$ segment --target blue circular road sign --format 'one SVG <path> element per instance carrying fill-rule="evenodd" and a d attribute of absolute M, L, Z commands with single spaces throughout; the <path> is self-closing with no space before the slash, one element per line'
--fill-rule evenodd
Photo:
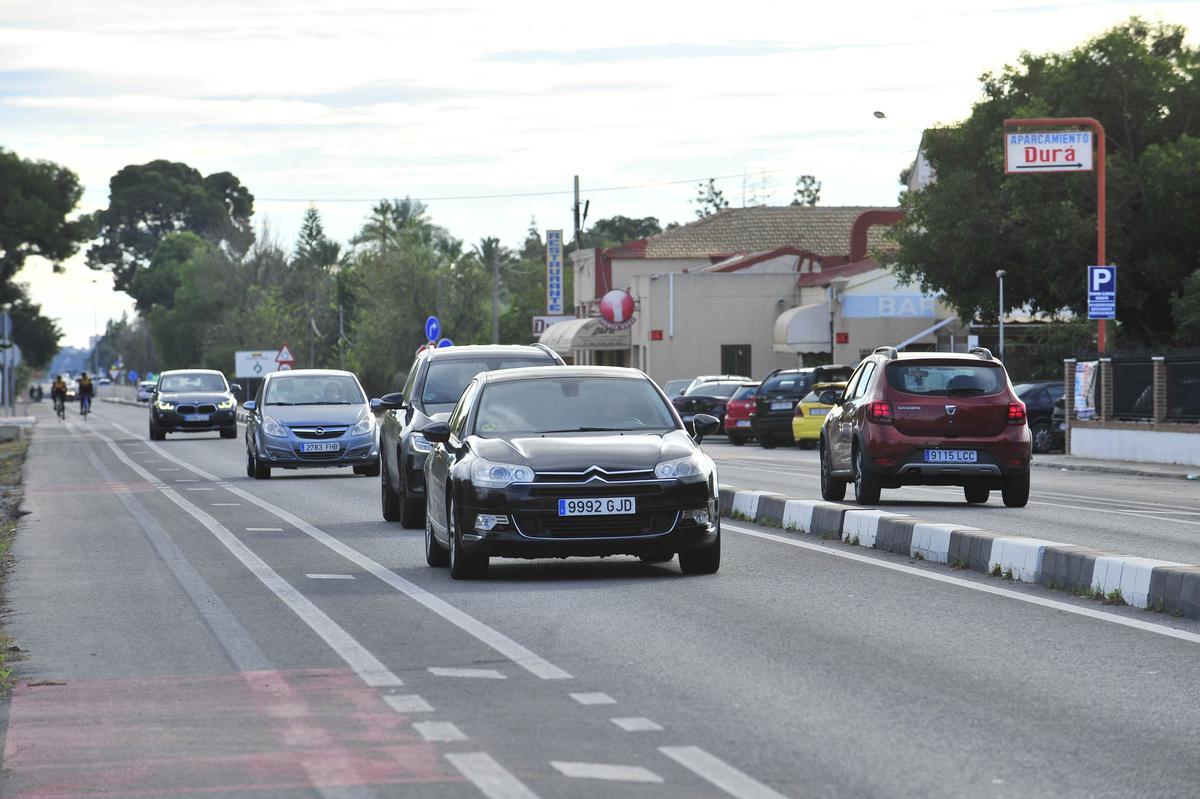
<path fill-rule="evenodd" d="M 432 341 L 436 341 L 440 334 L 440 323 L 436 316 L 429 316 L 425 322 L 425 326 L 424 328 L 427 340 Z"/>
<path fill-rule="evenodd" d="M 443 338 L 437 342 L 437 348 L 443 348 L 453 346 L 453 342 L 447 338 Z"/>
<path fill-rule="evenodd" d="M 136 383 L 138 380 L 138 372 L 135 370 L 129 370 L 127 374 L 128 380 L 133 383 Z"/>

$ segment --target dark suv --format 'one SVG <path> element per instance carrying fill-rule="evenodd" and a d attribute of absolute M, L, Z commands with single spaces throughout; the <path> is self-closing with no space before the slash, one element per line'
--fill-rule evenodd
<path fill-rule="evenodd" d="M 968 354 L 940 353 L 898 354 L 895 348 L 882 347 L 863 361 L 824 421 L 820 441 L 822 498 L 833 502 L 844 498 L 848 481 L 854 481 L 856 502 L 865 505 L 877 504 L 882 488 L 898 488 L 904 485 L 962 485 L 968 503 L 985 503 L 992 489 L 1001 489 L 1005 506 L 1020 507 L 1027 505 L 1030 482 L 1031 439 L 1025 405 L 1017 398 L 1003 365 L 985 348 L 975 348 Z"/>
<path fill-rule="evenodd" d="M 827 365 L 817 367 L 805 368 L 778 369 L 768 374 L 760 384 L 755 397 L 755 409 L 751 424 L 753 434 L 763 448 L 772 449 L 778 444 L 794 445 L 792 427 L 795 405 L 807 394 L 815 382 L 842 382 L 848 380 L 853 370 L 849 365 Z"/>
<path fill-rule="evenodd" d="M 480 345 L 424 349 L 417 356 L 410 370 L 402 391 L 382 396 L 380 405 L 385 411 L 380 428 L 381 494 L 383 518 L 388 521 L 400 521 L 404 527 L 415 528 L 424 524 L 425 508 L 424 463 L 433 446 L 419 431 L 432 423 L 446 420 L 473 377 L 480 372 L 522 367 L 564 365 L 562 358 L 545 345 Z"/>

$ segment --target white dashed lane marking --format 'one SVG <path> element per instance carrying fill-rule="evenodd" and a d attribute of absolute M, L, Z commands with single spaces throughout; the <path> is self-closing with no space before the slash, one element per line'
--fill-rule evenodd
<path fill-rule="evenodd" d="M 283 528 L 273 527 L 247 527 L 245 531 L 252 532 L 281 532 Z"/>
<path fill-rule="evenodd" d="M 583 705 L 599 705 L 616 704 L 616 700 L 604 693 L 595 692 L 589 693 L 570 693 L 571 698 Z"/>
<path fill-rule="evenodd" d="M 566 776 L 576 778 L 645 783 L 662 783 L 663 779 L 653 772 L 643 767 L 575 762 L 552 761 L 550 765 Z"/>
<path fill-rule="evenodd" d="M 408 713 L 429 712 L 433 712 L 433 707 L 419 695 L 412 694 L 410 695 L 384 695 L 384 700 L 392 709 L 399 713 Z"/>
<path fill-rule="evenodd" d="M 449 753 L 444 756 L 466 779 L 476 786 L 487 799 L 538 799 L 537 795 L 509 772 L 487 753 Z"/>
<path fill-rule="evenodd" d="M 643 717 L 631 717 L 627 718 L 612 718 L 611 721 L 621 729 L 628 732 L 655 731 L 661 731 L 663 727 L 650 719 Z"/>
<path fill-rule="evenodd" d="M 211 506 L 216 507 L 228 507 L 239 506 L 241 503 L 225 503 L 220 502 L 216 503 L 210 503 Z"/>
<path fill-rule="evenodd" d="M 318 580 L 353 580 L 356 578 L 352 575 L 346 574 L 329 574 L 315 573 L 313 574 L 304 574 L 308 578 Z"/>
<path fill-rule="evenodd" d="M 462 678 L 495 679 L 506 679 L 505 675 L 498 671 L 490 669 L 457 668 L 445 667 L 429 667 L 428 671 L 435 676 Z"/>
<path fill-rule="evenodd" d="M 736 799 L 785 799 L 784 796 L 700 748 L 695 746 L 684 746 L 680 747 L 660 747 L 660 752 Z"/>
<path fill-rule="evenodd" d="M 454 724 L 450 722 L 418 722 L 413 724 L 413 728 L 428 742 L 452 742 L 468 740 L 467 736 Z"/>

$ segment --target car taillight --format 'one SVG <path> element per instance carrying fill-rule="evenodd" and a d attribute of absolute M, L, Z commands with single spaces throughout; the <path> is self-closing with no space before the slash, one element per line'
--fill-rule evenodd
<path fill-rule="evenodd" d="M 804 417 L 803 407 L 798 404 L 795 408 L 794 415 L 796 417 Z"/>
<path fill-rule="evenodd" d="M 1013 402 L 1008 404 L 1008 410 L 1007 419 L 1009 424 L 1017 424 L 1015 425 L 1025 424 L 1027 420 L 1026 408 L 1024 404 L 1020 402 Z"/>
<path fill-rule="evenodd" d="M 884 401 L 871 401 L 868 406 L 868 417 L 870 421 L 881 423 L 889 424 L 893 422 L 893 416 L 891 403 Z"/>

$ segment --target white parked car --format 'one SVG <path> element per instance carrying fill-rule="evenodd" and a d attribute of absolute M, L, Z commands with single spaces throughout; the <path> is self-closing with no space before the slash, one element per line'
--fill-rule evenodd
<path fill-rule="evenodd" d="M 157 381 L 145 380 L 147 381 L 140 381 L 137 386 L 136 398 L 138 402 L 149 402 L 153 395 L 155 389 L 157 385 Z"/>

